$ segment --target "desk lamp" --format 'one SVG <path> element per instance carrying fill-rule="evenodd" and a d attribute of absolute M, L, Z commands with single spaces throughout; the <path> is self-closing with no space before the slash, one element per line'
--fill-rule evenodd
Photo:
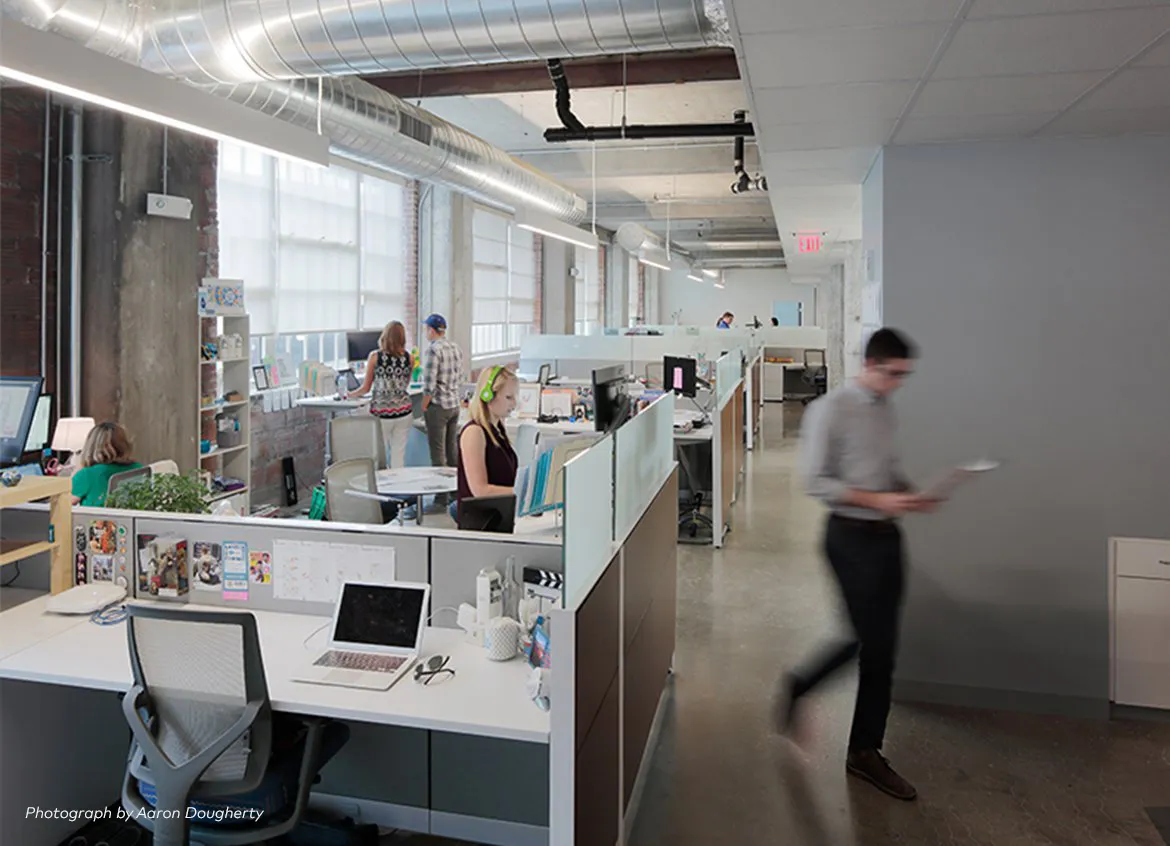
<path fill-rule="evenodd" d="M 88 434 L 95 426 L 95 420 L 90 417 L 80 417 L 70 418 L 66 417 L 58 419 L 51 444 L 53 450 L 59 452 L 69 452 L 75 454 L 83 448 Z M 68 475 L 65 471 L 59 475 Z M 62 471 L 67 466 L 62 464 Z"/>

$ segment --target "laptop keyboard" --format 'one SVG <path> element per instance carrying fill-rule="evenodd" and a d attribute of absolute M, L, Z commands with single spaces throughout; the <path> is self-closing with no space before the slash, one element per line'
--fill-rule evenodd
<path fill-rule="evenodd" d="M 314 664 L 315 666 L 363 671 L 391 673 L 397 670 L 407 661 L 407 657 L 333 650 L 325 653 Z"/>

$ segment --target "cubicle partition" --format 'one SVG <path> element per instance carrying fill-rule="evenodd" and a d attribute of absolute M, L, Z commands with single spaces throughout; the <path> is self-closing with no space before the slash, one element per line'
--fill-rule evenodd
<path fill-rule="evenodd" d="M 566 592 L 564 608 L 551 612 L 556 652 L 552 679 L 550 770 L 553 797 L 550 842 L 553 846 L 612 846 L 630 826 L 635 816 L 643 774 L 656 741 L 674 649 L 677 565 L 676 527 L 678 482 L 669 439 L 661 438 L 665 423 L 673 418 L 672 398 L 666 395 L 617 431 L 610 476 L 615 492 L 625 492 L 607 509 L 577 508 L 577 498 L 595 499 L 594 489 L 584 482 L 599 471 L 597 457 L 586 453 L 566 465 L 566 583 L 574 586 Z M 611 521 L 608 533 L 597 531 L 608 510 Z M 653 454 L 634 461 L 630 452 L 638 448 Z"/>
<path fill-rule="evenodd" d="M 737 351 L 719 359 L 717 363 L 717 384 L 716 407 L 712 414 L 714 428 L 712 441 L 714 496 L 713 506 L 714 546 L 721 549 L 725 533 L 730 526 L 730 510 L 737 497 L 738 480 L 743 467 L 744 443 L 743 409 L 744 399 L 741 354 Z"/>
<path fill-rule="evenodd" d="M 750 357 L 744 384 L 746 395 L 746 414 L 748 423 L 746 434 L 746 446 L 749 451 L 754 450 L 756 440 L 761 434 L 762 411 L 764 399 L 763 394 L 763 375 L 764 357 L 762 348 L 758 348 Z"/>
<path fill-rule="evenodd" d="M 123 578 L 136 600 L 239 609 L 256 615 L 274 710 L 345 720 L 351 740 L 325 768 L 313 792 L 312 804 L 368 822 L 488 844 L 519 846 L 611 844 L 636 811 L 638 774 L 652 749 L 674 638 L 676 479 L 670 435 L 674 396 L 666 396 L 565 465 L 564 537 L 485 534 L 411 527 L 76 509 L 73 526 L 79 541 L 98 538 L 101 577 Z M 26 819 L 26 807 L 102 807 L 117 796 L 130 736 L 117 703 L 130 674 L 124 625 L 45 613 L 47 573 L 32 565 L 24 571 L 24 603 L 0 614 L 0 686 L 4 699 L 0 796 L 3 842 L 54 846 L 80 827 L 79 822 Z M 452 655 L 456 679 L 430 689 L 403 678 L 387 693 L 296 683 L 296 669 L 328 644 L 327 621 L 341 581 L 357 578 L 427 581 L 432 585 L 430 626 L 422 649 Z M 531 670 L 521 660 L 496 664 L 458 630 L 451 609 L 475 599 L 475 576 L 486 566 L 511 575 L 526 565 L 564 574 L 563 606 L 550 613 L 551 668 L 545 682 L 552 709 L 543 713 L 525 691 Z M 47 507 L 35 505 L 4 511 L 5 535 L 45 531 Z M 56 714 L 51 732 L 27 732 L 31 714 Z M 185 559 L 186 584 L 171 588 L 174 569 Z M 84 786 L 61 775 L 84 772 Z M 69 719 L 75 701 L 85 712 Z"/>

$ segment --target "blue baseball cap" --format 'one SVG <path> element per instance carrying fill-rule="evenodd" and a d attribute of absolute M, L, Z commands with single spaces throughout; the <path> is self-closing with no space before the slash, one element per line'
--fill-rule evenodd
<path fill-rule="evenodd" d="M 434 313 L 425 318 L 424 324 L 437 331 L 445 331 L 447 327 L 447 323 L 444 317 L 436 313 Z"/>

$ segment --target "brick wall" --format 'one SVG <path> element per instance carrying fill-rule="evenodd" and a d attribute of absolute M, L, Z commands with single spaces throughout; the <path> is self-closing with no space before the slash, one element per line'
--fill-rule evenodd
<path fill-rule="evenodd" d="M 56 242 L 57 152 L 58 111 L 53 108 L 50 130 L 50 187 L 48 197 L 43 196 L 45 121 L 45 98 L 42 91 L 5 84 L 0 88 L 0 302 L 3 308 L 3 320 L 0 326 L 0 372 L 7 375 L 44 375 L 46 392 L 55 393 L 57 372 L 56 347 L 57 278 L 56 269 L 59 246 Z M 47 368 L 42 374 L 40 355 L 42 276 L 42 247 L 48 249 Z M 47 202 L 49 217 L 48 244 L 42 245 L 42 213 Z"/>
<path fill-rule="evenodd" d="M 422 339 L 416 336 L 420 325 L 419 304 L 420 265 L 419 260 L 419 203 L 421 195 L 421 183 L 417 181 L 406 182 L 404 194 L 403 233 L 404 254 L 405 314 L 403 320 L 407 333 L 407 347 L 418 347 L 421 351 Z"/>
<path fill-rule="evenodd" d="M 282 458 L 292 456 L 298 480 L 298 496 L 301 503 L 308 505 L 309 490 L 323 479 L 325 442 L 328 415 L 319 410 L 296 408 L 268 413 L 258 411 L 254 402 L 251 417 L 251 436 L 252 442 L 251 501 L 253 507 L 263 504 L 283 505 Z"/>
<path fill-rule="evenodd" d="M 606 307 L 607 271 L 608 247 L 602 243 L 598 250 L 598 267 L 600 318 L 601 326 L 604 327 L 606 323 Z"/>

